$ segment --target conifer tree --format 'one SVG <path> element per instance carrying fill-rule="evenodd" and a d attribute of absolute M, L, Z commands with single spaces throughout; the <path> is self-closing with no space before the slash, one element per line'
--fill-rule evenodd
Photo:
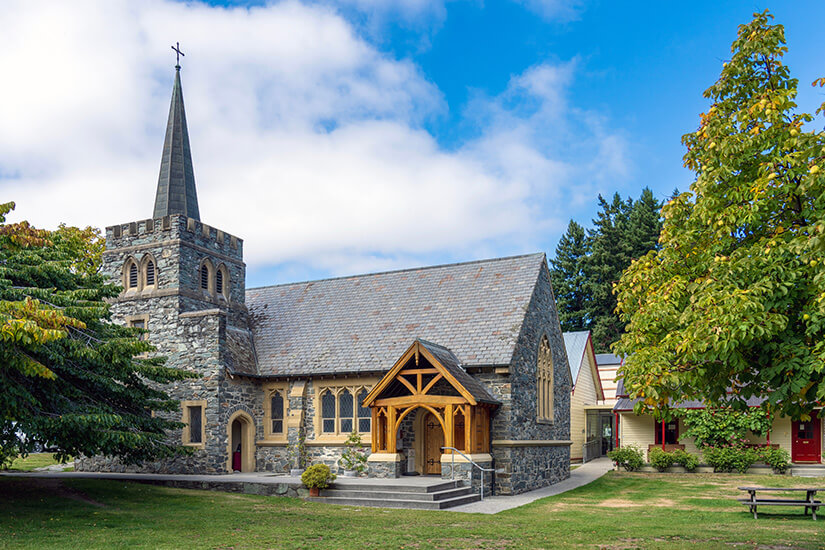
<path fill-rule="evenodd" d="M 593 229 L 588 232 L 589 249 L 590 253 L 584 264 L 585 283 L 584 288 L 587 295 L 587 317 L 590 321 L 593 343 L 597 352 L 608 352 L 610 345 L 618 339 L 624 328 L 615 312 L 616 306 L 616 299 L 613 293 L 613 286 L 619 279 L 623 270 L 630 264 L 630 245 L 627 239 L 630 212 L 633 206 L 632 199 L 623 200 L 619 194 L 615 193 L 611 202 L 607 202 L 601 195 L 598 197 L 600 209 L 595 220 Z"/>
<path fill-rule="evenodd" d="M 170 456 L 181 449 L 167 440 L 166 430 L 181 426 L 152 412 L 175 411 L 179 406 L 159 389 L 159 384 L 190 377 L 188 373 L 163 366 L 163 358 L 145 358 L 140 355 L 154 350 L 151 345 L 138 339 L 138 330 L 111 324 L 106 298 L 116 297 L 120 289 L 106 281 L 94 259 L 94 251 L 101 249 L 93 231 L 62 227 L 56 233 L 35 229 L 25 222 L 6 225 L 5 217 L 15 204 L 0 205 L 0 454 L 30 451 L 37 443 L 57 447 L 59 456 L 100 455 L 118 456 L 128 463 Z"/>
<path fill-rule="evenodd" d="M 697 176 L 689 192 L 682 193 L 664 207 L 664 224 L 659 247 L 631 265 L 617 286 L 620 312 L 629 329 L 616 349 L 627 356 L 621 373 L 630 396 L 641 398 L 637 410 L 664 408 L 670 400 L 697 398 L 712 404 L 726 403 L 732 390 L 735 405 L 743 407 L 750 396 L 767 397 L 765 407 L 795 418 L 808 418 L 814 404 L 825 399 L 825 177 L 825 133 L 805 127 L 814 117 L 796 111 L 797 83 L 782 60 L 786 49 L 783 26 L 772 24 L 769 12 L 763 12 L 738 30 L 730 61 L 724 64 L 719 79 L 704 94 L 713 103 L 707 113 L 702 113 L 698 129 L 682 138 L 687 148 L 685 163 Z"/>
<path fill-rule="evenodd" d="M 562 331 L 575 331 L 586 330 L 588 323 L 586 316 L 586 296 L 584 286 L 585 279 L 584 266 L 588 251 L 586 235 L 582 226 L 571 219 L 565 234 L 561 238 L 555 250 L 555 256 L 550 262 L 550 274 Z"/>

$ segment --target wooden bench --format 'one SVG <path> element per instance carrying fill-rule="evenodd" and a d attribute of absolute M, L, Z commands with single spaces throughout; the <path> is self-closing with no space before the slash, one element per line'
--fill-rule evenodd
<path fill-rule="evenodd" d="M 804 507 L 804 513 L 806 516 L 810 509 L 812 515 L 812 519 L 816 521 L 816 515 L 817 509 L 824 503 L 814 499 L 816 492 L 825 490 L 821 488 L 795 488 L 763 487 L 738 487 L 739 490 L 748 492 L 750 497 L 746 499 L 736 499 L 749 508 L 756 520 L 757 518 L 757 506 L 800 506 Z M 757 498 L 757 491 L 762 492 L 805 492 L 806 496 L 804 500 L 800 499 L 778 498 Z"/>

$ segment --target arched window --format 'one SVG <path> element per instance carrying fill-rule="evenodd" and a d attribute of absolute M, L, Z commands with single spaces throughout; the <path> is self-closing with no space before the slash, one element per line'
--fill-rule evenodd
<path fill-rule="evenodd" d="M 284 421 L 284 401 L 283 397 L 279 391 L 275 391 L 271 396 L 270 403 L 270 408 L 272 424 L 271 428 L 273 434 L 281 434 L 284 430 L 283 419 Z"/>
<path fill-rule="evenodd" d="M 322 396 L 321 400 L 322 432 L 327 433 L 335 433 L 335 417 L 336 401 L 335 397 L 331 391 L 327 390 Z"/>
<path fill-rule="evenodd" d="M 200 283 L 201 289 L 208 291 L 209 289 L 209 281 L 210 277 L 208 264 L 205 263 L 201 265 L 200 272 Z"/>
<path fill-rule="evenodd" d="M 553 366 L 551 349 L 547 337 L 543 336 L 539 345 L 537 363 L 537 385 L 536 389 L 537 395 L 537 419 L 544 420 L 552 421 L 554 417 L 553 382 Z"/>
<path fill-rule="evenodd" d="M 353 396 L 348 390 L 344 389 L 339 396 L 339 414 L 340 424 L 339 433 L 348 434 L 353 431 Z"/>
<path fill-rule="evenodd" d="M 124 265 L 124 274 L 123 285 L 127 291 L 130 290 L 137 290 L 139 287 L 139 270 L 135 259 L 129 258 Z"/>
<path fill-rule="evenodd" d="M 146 286 L 154 286 L 156 283 L 155 264 L 153 260 L 149 259 L 146 264 L 145 269 L 145 282 Z"/>
<path fill-rule="evenodd" d="M 226 299 L 228 299 L 230 290 L 229 279 L 229 272 L 225 265 L 221 264 L 216 271 L 216 280 L 215 291 L 217 296 L 221 296 Z"/>
<path fill-rule="evenodd" d="M 363 402 L 368 393 L 365 389 L 361 389 L 357 395 L 357 402 L 358 406 L 357 410 L 358 432 L 369 432 L 371 428 L 371 411 L 369 407 L 363 407 Z"/>

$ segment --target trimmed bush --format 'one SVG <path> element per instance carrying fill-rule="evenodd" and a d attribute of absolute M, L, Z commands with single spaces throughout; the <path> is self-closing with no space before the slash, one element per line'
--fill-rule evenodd
<path fill-rule="evenodd" d="M 756 449 L 745 447 L 739 444 L 733 444 L 721 446 L 708 446 L 703 449 L 703 453 L 705 461 L 708 465 L 713 467 L 715 472 L 732 472 L 745 473 L 753 464 L 759 460 L 760 454 Z"/>
<path fill-rule="evenodd" d="M 787 451 L 781 448 L 776 448 L 767 447 L 759 449 L 760 458 L 766 463 L 772 467 L 774 471 L 780 474 L 786 473 L 790 465 L 790 457 Z"/>
<path fill-rule="evenodd" d="M 313 488 L 324 489 L 328 487 L 331 481 L 335 480 L 337 476 L 331 472 L 330 468 L 326 464 L 318 463 L 320 464 L 315 464 L 306 469 L 301 476 L 301 479 L 305 486 L 309 488 Z"/>
<path fill-rule="evenodd" d="M 649 451 L 648 456 L 650 464 L 659 471 L 663 472 L 673 465 L 675 461 L 674 453 L 665 451 L 659 448 L 655 448 Z"/>
<path fill-rule="evenodd" d="M 608 452 L 608 457 L 619 467 L 623 467 L 625 470 L 630 472 L 639 470 L 645 463 L 643 451 L 637 446 L 631 444 Z"/>
<path fill-rule="evenodd" d="M 699 457 L 681 449 L 677 449 L 672 453 L 674 456 L 674 462 L 683 466 L 687 472 L 694 472 L 699 463 Z"/>

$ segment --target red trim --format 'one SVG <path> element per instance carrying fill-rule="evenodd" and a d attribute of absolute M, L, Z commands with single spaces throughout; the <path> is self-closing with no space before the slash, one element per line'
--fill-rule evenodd
<path fill-rule="evenodd" d="M 665 437 L 666 425 L 664 420 L 662 420 L 661 423 L 661 433 L 662 449 L 664 452 L 666 443 L 665 442 Z"/>

